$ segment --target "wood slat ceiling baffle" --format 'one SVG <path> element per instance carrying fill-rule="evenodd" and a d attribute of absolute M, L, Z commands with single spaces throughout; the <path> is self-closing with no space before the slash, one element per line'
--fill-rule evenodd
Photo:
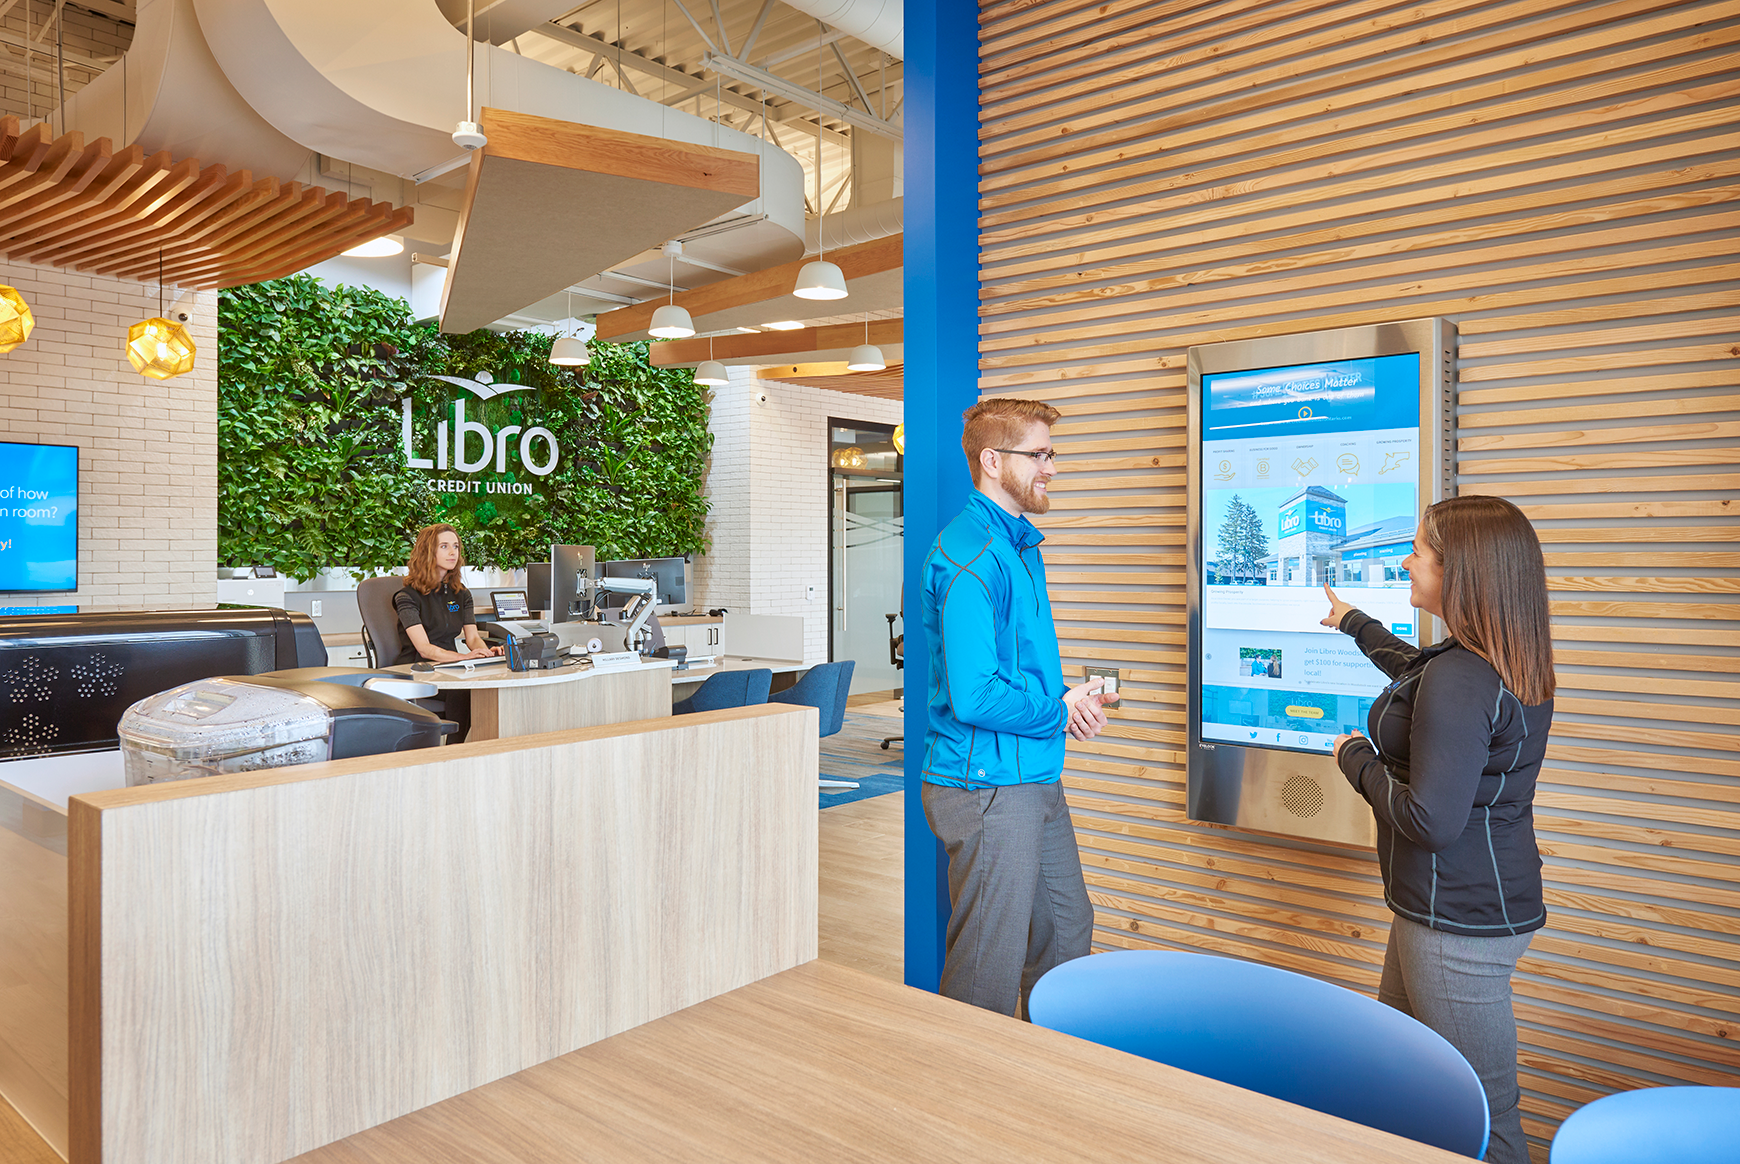
<path fill-rule="evenodd" d="M 1545 542 L 1560 695 L 1535 813 L 1550 917 L 1515 974 L 1525 1125 L 1536 1161 L 1566 1113 L 1611 1090 L 1669 1083 L 1733 1084 L 1740 1058 L 1740 566 L 1740 365 L 1740 154 L 1739 25 L 1731 2 L 1470 0 L 1402 8 L 1383 0 L 1234 0 L 1196 8 L 1121 0 L 999 0 L 981 6 L 981 391 L 1048 399 L 1065 413 L 1053 436 L 1061 458 L 1043 545 L 1066 670 L 1093 663 L 1123 668 L 1123 705 L 1098 741 L 1071 745 L 1065 775 L 1103 946 L 1194 948 L 1265 961 L 1373 992 L 1389 922 L 1373 853 L 1196 824 L 1185 819 L 1185 352 L 1192 344 L 1439 315 L 1459 325 L 1457 489 L 1515 498 Z"/>
<path fill-rule="evenodd" d="M 757 379 L 764 382 L 792 384 L 894 400 L 903 399 L 904 365 L 892 364 L 878 372 L 849 372 L 843 363 L 785 365 L 763 369 L 757 373 Z"/>
<path fill-rule="evenodd" d="M 885 347 L 884 356 L 892 359 L 891 351 L 903 344 L 903 319 L 870 320 L 868 327 L 860 323 L 829 325 L 791 330 L 654 342 L 649 349 L 650 363 L 656 367 L 693 366 L 709 358 L 728 365 L 843 362 L 853 348 L 866 342 Z"/>
<path fill-rule="evenodd" d="M 719 331 L 739 327 L 758 327 L 774 321 L 814 319 L 818 312 L 837 315 L 836 307 L 858 312 L 898 309 L 903 305 L 903 235 L 895 235 L 827 252 L 825 258 L 839 266 L 848 283 L 849 296 L 843 301 L 815 301 L 796 298 L 791 293 L 802 267 L 812 260 L 812 256 L 676 294 L 672 302 L 689 310 L 699 331 Z M 652 314 L 665 300 L 655 300 L 599 314 L 596 321 L 599 338 L 615 342 L 647 339 Z"/>
<path fill-rule="evenodd" d="M 441 326 L 445 332 L 467 332 L 484 326 L 690 230 L 759 196 L 759 156 L 485 107 L 480 116 L 488 144 L 473 153 L 442 301 Z"/>
<path fill-rule="evenodd" d="M 22 130 L 16 117 L 0 118 L 0 257 L 96 274 L 149 281 L 161 280 L 185 288 L 206 290 L 249 284 L 294 273 L 366 241 L 405 228 L 414 221 L 414 209 L 251 175 L 161 153 L 147 156 L 136 145 L 116 152 L 108 138 L 88 142 L 77 132 L 54 138 L 45 122 Z"/>

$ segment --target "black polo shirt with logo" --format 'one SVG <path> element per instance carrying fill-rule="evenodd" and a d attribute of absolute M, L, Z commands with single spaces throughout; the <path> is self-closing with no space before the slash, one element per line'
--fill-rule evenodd
<path fill-rule="evenodd" d="M 465 626 L 475 623 L 473 600 L 468 590 L 462 587 L 456 589 L 444 580 L 436 589 L 426 594 L 407 584 L 394 594 L 394 605 L 398 616 L 400 651 L 393 665 L 404 665 L 419 661 L 422 657 L 405 632 L 412 626 L 422 625 L 429 643 L 446 649 L 453 649 L 455 640 Z"/>

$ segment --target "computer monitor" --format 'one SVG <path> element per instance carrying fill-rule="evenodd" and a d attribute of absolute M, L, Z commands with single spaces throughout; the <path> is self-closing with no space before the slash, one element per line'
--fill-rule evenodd
<path fill-rule="evenodd" d="M 528 563 L 527 568 L 527 598 L 530 609 L 534 611 L 550 610 L 551 586 L 551 563 L 547 561 Z"/>
<path fill-rule="evenodd" d="M 592 610 L 591 596 L 580 583 L 580 579 L 595 577 L 595 551 L 593 546 L 560 545 L 552 544 L 551 549 L 550 582 L 550 622 L 580 621 L 590 617 Z"/>
<path fill-rule="evenodd" d="M 609 578 L 652 578 L 657 582 L 658 602 L 654 613 L 663 615 L 686 609 L 689 605 L 688 584 L 689 559 L 685 557 L 614 560 L 606 561 L 600 565 L 601 576 Z M 629 595 L 609 595 L 611 606 L 621 606 L 627 602 Z"/>

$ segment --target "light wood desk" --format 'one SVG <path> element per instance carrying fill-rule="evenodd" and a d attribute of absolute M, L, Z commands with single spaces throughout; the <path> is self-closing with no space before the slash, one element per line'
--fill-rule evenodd
<path fill-rule="evenodd" d="M 527 1164 L 532 1161 L 642 1162 L 651 1160 L 777 1162 L 932 1160 L 1010 1162 L 1164 1160 L 1172 1164 L 1229 1164 L 1286 1159 L 1291 1164 L 1466 1164 L 1465 1158 L 1261 1095 L 1021 1023 L 836 965 L 812 961 L 295 1158 L 302 1164 L 459 1164 Z"/>
<path fill-rule="evenodd" d="M 508 738 L 656 718 L 671 715 L 671 663 L 660 659 L 625 671 L 596 671 L 588 667 L 567 667 L 550 671 L 512 672 L 502 663 L 487 664 L 471 672 L 454 670 L 412 671 L 409 666 L 390 668 L 446 691 L 471 692 L 471 727 L 466 742 Z"/>
<path fill-rule="evenodd" d="M 774 690 L 784 690 L 808 666 L 800 660 L 763 658 L 737 655 L 720 655 L 713 664 L 693 664 L 686 669 L 671 671 L 671 683 L 675 698 L 682 699 L 693 695 L 696 687 L 710 676 L 724 672 L 767 668 L 774 673 Z M 781 676 L 790 676 L 794 678 L 781 683 Z"/>

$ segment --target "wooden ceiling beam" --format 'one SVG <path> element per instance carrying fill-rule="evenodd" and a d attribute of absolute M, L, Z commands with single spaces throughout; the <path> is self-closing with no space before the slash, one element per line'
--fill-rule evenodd
<path fill-rule="evenodd" d="M 802 267 L 814 257 L 806 257 L 778 266 L 702 286 L 676 295 L 673 302 L 688 309 L 695 319 L 727 310 L 790 296 Z M 848 281 L 902 268 L 903 235 L 896 235 L 827 252 L 827 260 L 839 266 Z M 605 340 L 644 332 L 650 324 L 652 313 L 665 302 L 661 300 L 621 308 L 596 316 L 598 338 Z M 817 306 L 818 311 L 830 310 L 825 303 Z"/>
<path fill-rule="evenodd" d="M 723 363 L 746 363 L 764 356 L 769 363 L 790 363 L 799 354 L 848 350 L 866 342 L 879 345 L 903 343 L 903 319 L 871 320 L 867 328 L 861 323 L 819 326 L 792 330 L 662 341 L 651 344 L 649 362 L 656 367 L 690 366 L 711 358 Z"/>

